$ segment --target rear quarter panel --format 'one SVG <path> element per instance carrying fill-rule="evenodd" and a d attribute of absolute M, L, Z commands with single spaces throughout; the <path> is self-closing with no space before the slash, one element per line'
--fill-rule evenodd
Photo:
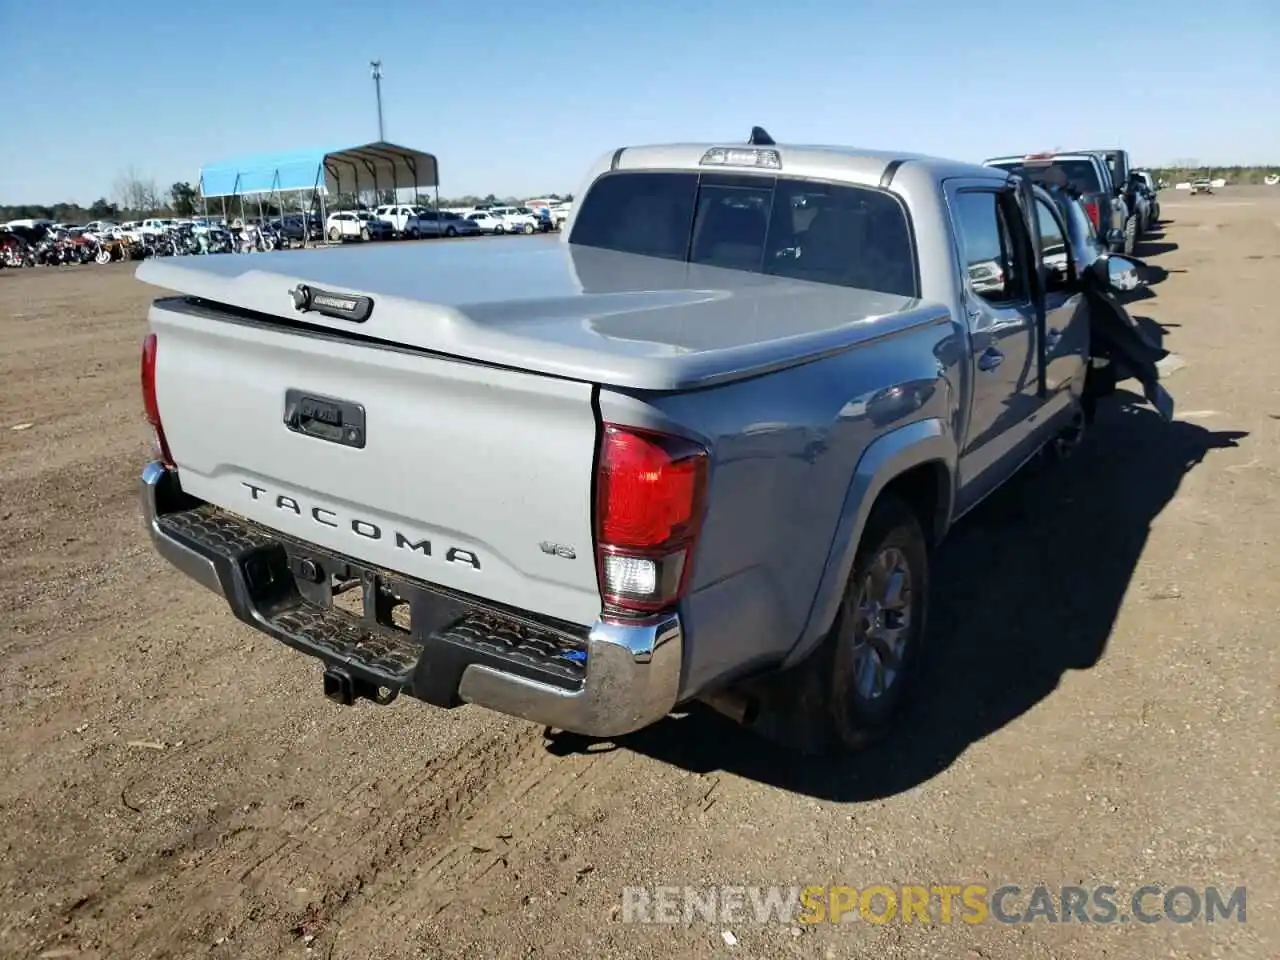
<path fill-rule="evenodd" d="M 676 432 L 703 442 L 712 453 L 708 508 L 694 568 L 691 591 L 682 606 L 687 638 L 683 690 L 687 697 L 757 668 L 780 662 L 803 640 L 825 631 L 827 624 L 812 621 L 820 586 L 831 558 L 841 553 L 837 537 L 859 461 L 873 441 L 918 420 L 934 420 L 952 438 L 963 390 L 964 333 L 946 307 L 921 307 L 919 324 L 882 339 L 797 367 L 709 389 L 664 396 L 602 389 L 599 400 L 603 420 Z"/>

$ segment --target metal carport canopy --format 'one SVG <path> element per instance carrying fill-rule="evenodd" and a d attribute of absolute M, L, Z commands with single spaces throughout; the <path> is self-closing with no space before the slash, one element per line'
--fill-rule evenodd
<path fill-rule="evenodd" d="M 438 160 L 433 154 L 382 141 L 357 146 L 323 149 L 319 148 L 245 156 L 201 167 L 199 188 L 201 196 L 209 198 L 317 189 L 322 186 L 331 194 L 414 187 L 439 187 Z"/>

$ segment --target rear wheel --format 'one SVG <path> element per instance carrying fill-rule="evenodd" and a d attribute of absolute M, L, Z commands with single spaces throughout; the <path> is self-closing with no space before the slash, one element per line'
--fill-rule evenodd
<path fill-rule="evenodd" d="M 761 732 L 807 754 L 827 754 L 859 750 L 885 735 L 890 729 L 916 676 L 924 634 L 929 590 L 929 547 L 920 522 L 910 505 L 890 492 L 879 497 L 869 518 L 831 630 L 818 649 L 796 668 L 770 678 L 770 688 L 756 722 Z"/>
<path fill-rule="evenodd" d="M 1138 234 L 1138 218 L 1136 213 L 1131 215 L 1125 223 L 1124 232 L 1123 248 L 1122 252 L 1127 255 L 1133 254 L 1137 244 Z"/>
<path fill-rule="evenodd" d="M 95 262 L 100 265 L 104 265 L 108 263 L 112 260 L 112 255 L 110 249 L 104 246 L 98 248 L 94 258 Z"/>
<path fill-rule="evenodd" d="M 338 227 L 331 227 L 328 232 L 328 237 L 330 241 L 337 242 L 341 240 L 341 233 Z"/>
<path fill-rule="evenodd" d="M 501 224 L 499 224 L 494 227 L 494 231 L 495 235 L 500 235 L 505 233 L 505 227 Z"/>
<path fill-rule="evenodd" d="M 369 241 L 371 238 L 371 233 L 368 227 L 362 227 L 360 233 L 360 239 L 365 242 Z"/>
<path fill-rule="evenodd" d="M 456 227 L 450 226 L 446 228 L 445 235 L 450 238 L 453 238 L 457 236 L 457 232 Z"/>
<path fill-rule="evenodd" d="M 408 235 L 409 239 L 414 240 L 418 240 L 420 237 L 420 233 L 417 227 L 413 227 L 408 231 Z"/>

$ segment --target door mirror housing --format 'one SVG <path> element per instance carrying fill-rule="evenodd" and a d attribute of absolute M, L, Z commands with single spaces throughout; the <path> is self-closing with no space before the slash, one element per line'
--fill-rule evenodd
<path fill-rule="evenodd" d="M 1116 254 L 1110 254 L 1099 261 L 1105 272 L 1107 286 L 1114 292 L 1119 293 L 1129 292 L 1147 286 L 1142 274 L 1140 261 Z"/>

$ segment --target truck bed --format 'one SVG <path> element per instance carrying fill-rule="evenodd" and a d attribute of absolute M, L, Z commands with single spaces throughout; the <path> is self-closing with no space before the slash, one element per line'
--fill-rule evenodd
<path fill-rule="evenodd" d="M 573 380 L 632 389 L 669 391 L 704 387 L 789 366 L 934 317 L 940 308 L 898 296 L 570 245 L 553 237 L 499 241 L 369 246 L 247 255 L 171 257 L 143 261 L 136 274 L 141 280 L 269 324 L 303 325 L 375 344 L 387 344 Z M 372 297 L 373 311 L 363 324 L 295 310 L 290 292 L 300 283 L 332 292 Z"/>

